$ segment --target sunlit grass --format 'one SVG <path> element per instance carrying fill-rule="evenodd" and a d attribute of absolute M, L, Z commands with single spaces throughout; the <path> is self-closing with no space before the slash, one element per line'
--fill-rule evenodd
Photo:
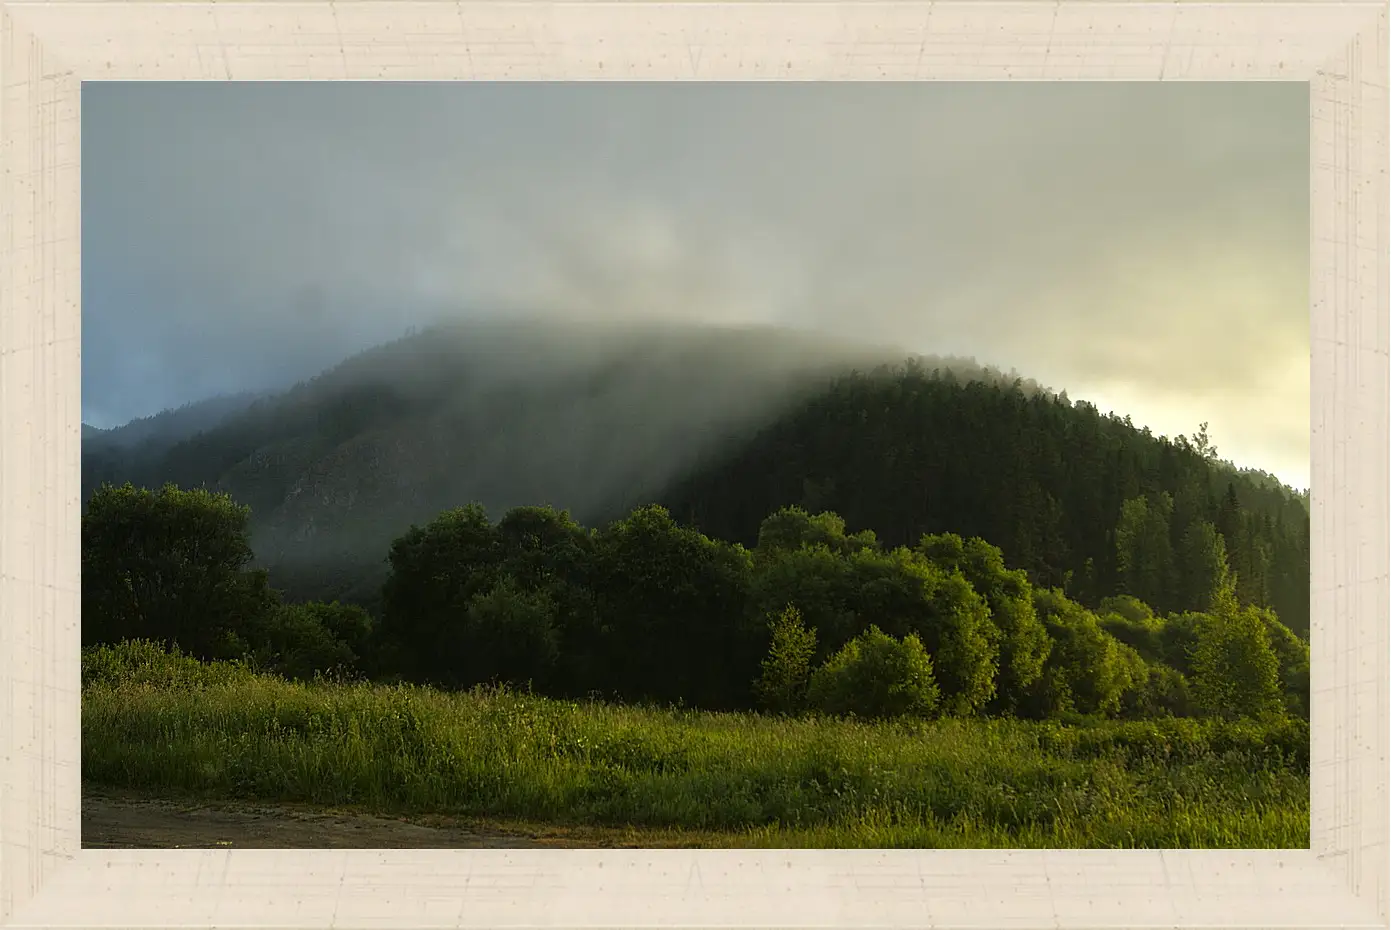
<path fill-rule="evenodd" d="M 448 694 L 415 687 L 286 682 L 229 666 L 146 657 L 138 661 L 113 651 L 84 660 L 83 776 L 87 783 L 148 793 L 348 806 L 375 812 L 449 814 L 564 824 L 700 830 L 703 845 L 865 847 L 1305 847 L 1309 833 L 1307 724 L 1297 720 L 1273 727 L 1188 720 L 1062 724 L 968 719 L 911 725 L 691 712 L 560 701 L 503 692 Z"/>

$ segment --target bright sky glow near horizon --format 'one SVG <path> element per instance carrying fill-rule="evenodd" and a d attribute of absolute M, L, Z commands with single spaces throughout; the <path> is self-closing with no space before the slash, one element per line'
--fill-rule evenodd
<path fill-rule="evenodd" d="M 1302 83 L 506 84 L 100 82 L 83 85 L 83 421 L 106 427 L 218 393 L 285 386 L 441 312 L 481 316 L 511 312 L 781 324 L 933 354 L 969 355 L 1114 410 L 1161 434 L 1191 433 L 1205 420 L 1221 456 L 1307 488 L 1309 471 L 1308 90 Z"/>

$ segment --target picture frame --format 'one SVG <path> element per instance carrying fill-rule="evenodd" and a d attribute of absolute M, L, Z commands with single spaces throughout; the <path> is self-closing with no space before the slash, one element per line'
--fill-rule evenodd
<path fill-rule="evenodd" d="M 0 3 L 0 677 L 0 923 L 12 927 L 1058 927 L 1386 927 L 1388 920 L 1388 292 L 1388 7 L 1376 2 L 663 2 L 503 2 L 6 0 Z M 80 849 L 79 493 L 81 331 L 80 186 L 81 82 L 109 80 L 1282 80 L 1308 82 L 1311 102 L 1311 850 L 1119 850 L 1107 851 L 785 850 L 84 850 Z"/>

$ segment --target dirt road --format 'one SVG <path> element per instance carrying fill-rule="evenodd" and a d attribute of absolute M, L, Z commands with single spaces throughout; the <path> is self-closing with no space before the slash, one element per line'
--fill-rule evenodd
<path fill-rule="evenodd" d="M 296 806 L 167 801 L 83 792 L 82 823 L 82 848 L 557 848 L 642 847 L 690 844 L 662 842 L 621 830 L 503 829 L 455 818 L 438 817 L 401 819 Z"/>

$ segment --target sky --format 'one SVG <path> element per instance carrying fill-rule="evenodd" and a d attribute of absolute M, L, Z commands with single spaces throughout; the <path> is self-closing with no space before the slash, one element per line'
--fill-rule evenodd
<path fill-rule="evenodd" d="M 83 85 L 83 421 L 103 428 L 216 394 L 283 387 L 440 316 L 520 314 L 786 325 L 927 354 L 971 356 L 1124 415 L 1162 435 L 1191 434 L 1204 421 L 1221 456 L 1307 488 L 1309 471 L 1308 90 L 1299 83 L 854 83 L 660 84 L 98 83 Z"/>

